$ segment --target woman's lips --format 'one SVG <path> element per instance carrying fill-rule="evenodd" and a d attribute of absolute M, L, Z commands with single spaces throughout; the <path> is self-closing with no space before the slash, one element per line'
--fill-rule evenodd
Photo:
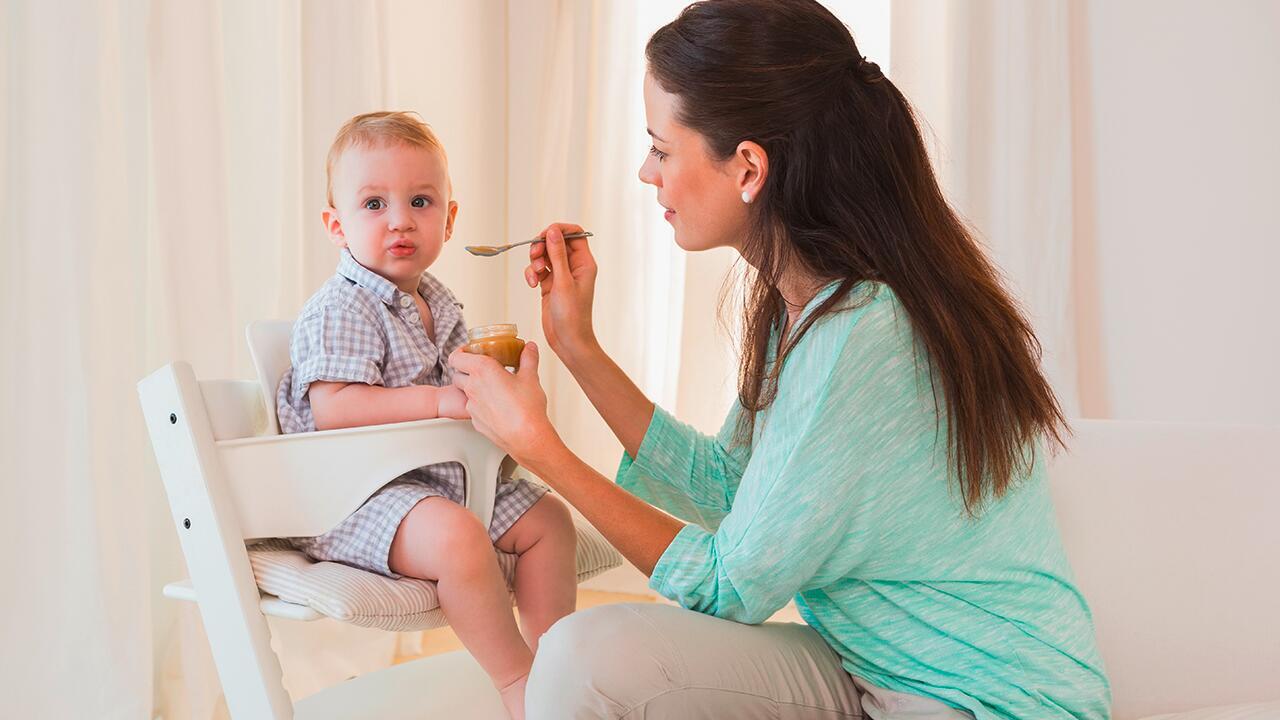
<path fill-rule="evenodd" d="M 675 211 L 667 208 L 664 214 L 664 219 L 669 222 L 670 222 L 672 218 L 676 213 Z"/>

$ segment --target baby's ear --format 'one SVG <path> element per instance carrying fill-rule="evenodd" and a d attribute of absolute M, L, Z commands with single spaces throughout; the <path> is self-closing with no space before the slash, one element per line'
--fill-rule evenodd
<path fill-rule="evenodd" d="M 337 246 L 341 248 L 347 247 L 347 242 L 342 228 L 341 221 L 335 208 L 329 205 L 322 213 L 322 220 L 329 235 L 332 242 Z"/>
<path fill-rule="evenodd" d="M 445 240 L 448 241 L 451 237 L 453 232 L 454 224 L 458 210 L 458 205 L 456 201 L 450 200 L 448 207 L 445 234 Z"/>

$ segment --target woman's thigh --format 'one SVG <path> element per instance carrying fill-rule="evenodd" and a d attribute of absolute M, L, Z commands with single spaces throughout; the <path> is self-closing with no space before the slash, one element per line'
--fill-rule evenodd
<path fill-rule="evenodd" d="M 528 720 L 608 718 L 622 720 L 725 718 L 785 720 L 831 720 L 866 717 L 872 720 L 957 720 L 973 716 L 928 698 L 884 690 L 859 681 L 858 687 L 840 663 L 839 657 L 810 626 L 790 623 L 740 624 L 668 605 L 626 604 L 596 607 L 563 618 L 543 636 L 528 683 L 526 702 Z"/>
<path fill-rule="evenodd" d="M 816 632 L 804 625 L 775 623 L 749 626 L 666 605 L 630 604 L 596 607 L 562 619 L 543 636 L 525 694 L 529 720 L 576 718 L 613 718 L 633 720 L 668 718 L 762 718 L 789 720 L 862 718 L 857 690 L 835 654 Z"/>

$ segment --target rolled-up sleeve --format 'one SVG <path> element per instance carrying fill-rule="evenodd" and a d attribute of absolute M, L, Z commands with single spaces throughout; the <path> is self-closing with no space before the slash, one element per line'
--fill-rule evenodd
<path fill-rule="evenodd" d="M 916 392 L 902 392 L 902 383 L 915 381 L 914 362 L 884 311 L 870 308 L 870 316 L 858 322 L 840 345 L 832 347 L 825 378 L 802 373 L 789 379 L 801 388 L 788 398 L 785 378 L 767 418 L 731 509 L 715 530 L 693 525 L 684 527 L 665 551 L 651 575 L 650 587 L 687 608 L 744 623 L 762 623 L 800 591 L 820 588 L 846 575 L 861 559 L 861 548 L 868 544 L 859 536 L 858 495 L 862 478 L 899 472 L 903 449 L 895 440 L 895 418 L 906 411 L 899 398 L 915 398 Z"/>
<path fill-rule="evenodd" d="M 654 414 L 635 458 L 624 452 L 616 476 L 619 485 L 644 500 L 686 521 L 714 531 L 729 511 L 751 449 L 748 443 L 734 443 L 733 438 L 738 413 L 732 411 L 717 436 L 708 436 L 677 420 L 660 407 L 655 406 Z"/>
<path fill-rule="evenodd" d="M 307 393 L 310 384 L 317 381 L 350 382 L 378 385 L 383 383 L 381 364 L 386 352 L 386 340 L 377 324 L 359 314 L 357 310 L 329 305 L 318 308 L 296 322 L 291 345 L 291 359 L 293 366 L 293 393 L 299 398 Z"/>

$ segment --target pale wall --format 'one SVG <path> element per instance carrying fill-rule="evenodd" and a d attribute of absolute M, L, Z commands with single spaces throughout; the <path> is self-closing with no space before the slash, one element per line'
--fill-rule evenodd
<path fill-rule="evenodd" d="M 1082 305 L 1087 325 L 1081 335 L 1084 414 L 1125 419 L 1280 424 L 1280 329 L 1275 274 L 1280 266 L 1280 77 L 1280 4 L 1264 0 L 1205 3 L 1192 0 L 1131 0 L 1119 2 L 1083 2 L 1076 27 L 1082 30 L 1077 78 L 1078 185 L 1076 222 L 1085 263 L 1079 277 L 1096 292 L 1097 306 Z"/>

